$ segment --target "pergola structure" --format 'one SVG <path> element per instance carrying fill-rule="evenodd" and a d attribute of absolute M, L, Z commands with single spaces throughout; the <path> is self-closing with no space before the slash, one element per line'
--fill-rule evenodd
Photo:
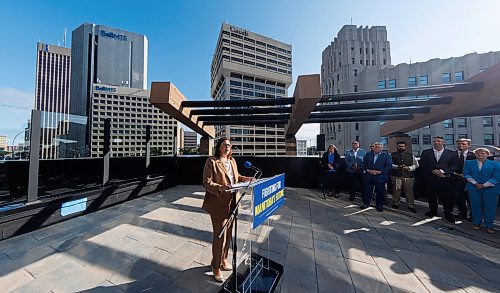
<path fill-rule="evenodd" d="M 487 113 L 500 114 L 500 65 L 496 65 L 466 81 L 458 83 L 389 89 L 332 95 L 321 95 L 320 74 L 298 76 L 293 97 L 274 99 L 253 99 L 222 101 L 190 101 L 170 82 L 152 82 L 150 102 L 162 110 L 201 135 L 200 152 L 207 155 L 211 149 L 211 141 L 215 134 L 214 125 L 283 125 L 285 130 L 286 148 L 287 155 L 296 155 L 296 144 L 295 135 L 304 123 L 314 123 L 376 121 L 387 121 L 381 128 L 381 136 L 389 136 L 396 133 L 406 132 L 453 117 L 483 115 Z M 401 98 L 425 96 L 425 98 Z"/>

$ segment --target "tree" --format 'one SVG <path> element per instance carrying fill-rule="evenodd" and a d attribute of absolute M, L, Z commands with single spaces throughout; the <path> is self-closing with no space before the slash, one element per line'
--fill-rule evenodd
<path fill-rule="evenodd" d="M 199 149 L 196 147 L 192 148 L 180 148 L 179 150 L 179 154 L 184 155 L 195 155 L 199 154 Z"/>

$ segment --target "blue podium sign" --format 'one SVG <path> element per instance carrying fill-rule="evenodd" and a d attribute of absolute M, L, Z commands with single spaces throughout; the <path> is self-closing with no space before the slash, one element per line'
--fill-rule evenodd
<path fill-rule="evenodd" d="M 257 227 L 262 223 L 278 209 L 284 202 L 285 174 L 282 174 L 272 177 L 257 184 L 253 186 L 253 230 Z"/>

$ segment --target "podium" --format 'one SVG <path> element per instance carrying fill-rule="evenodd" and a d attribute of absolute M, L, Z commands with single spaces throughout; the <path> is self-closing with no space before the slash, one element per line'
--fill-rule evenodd
<path fill-rule="evenodd" d="M 237 237 L 237 228 L 238 210 L 242 200 L 250 201 L 249 206 L 251 210 L 252 225 L 251 230 L 259 229 L 266 222 L 269 229 L 269 217 L 284 203 L 284 174 L 280 174 L 269 178 L 263 178 L 253 182 L 245 184 L 238 184 L 234 186 L 234 190 L 238 192 L 240 196 L 233 211 L 232 215 L 228 222 L 229 226 L 232 218 L 234 223 L 233 246 L 233 270 L 232 274 L 222 285 L 220 292 L 254 293 L 273 292 L 275 291 L 283 274 L 283 265 L 252 251 L 252 241 L 250 240 L 249 245 L 245 245 L 248 239 L 244 239 L 243 249 L 249 248 L 249 252 L 244 251 L 238 252 Z M 237 254 L 242 255 L 238 261 Z M 269 246 L 270 239 L 267 242 Z"/>

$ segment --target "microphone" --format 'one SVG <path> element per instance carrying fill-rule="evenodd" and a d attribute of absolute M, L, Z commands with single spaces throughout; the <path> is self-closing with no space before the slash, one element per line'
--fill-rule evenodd
<path fill-rule="evenodd" d="M 244 164 L 244 167 L 249 168 L 261 173 L 262 175 L 262 171 L 258 168 L 254 166 L 248 161 L 247 160 Z"/>

